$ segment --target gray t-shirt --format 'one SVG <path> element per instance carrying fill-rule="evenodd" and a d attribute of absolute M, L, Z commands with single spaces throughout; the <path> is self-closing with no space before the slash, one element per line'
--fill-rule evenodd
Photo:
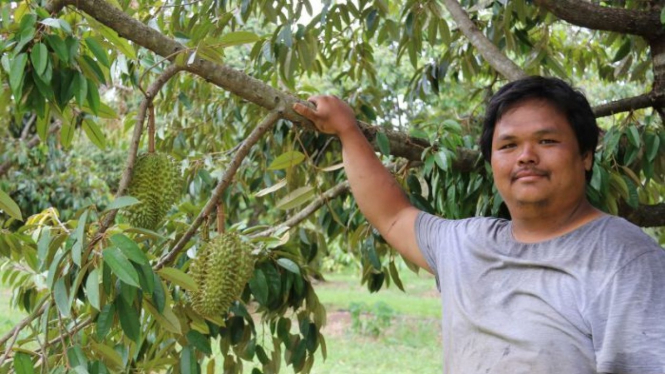
<path fill-rule="evenodd" d="M 576 374 L 609 373 L 665 374 L 665 252 L 656 242 L 637 227 L 621 218 L 604 216 L 560 237 L 533 244 L 519 243 L 512 237 L 511 221 L 491 218 L 475 218 L 460 220 L 446 220 L 420 212 L 415 225 L 418 244 L 431 269 L 435 272 L 442 299 L 442 339 L 445 374 Z"/>

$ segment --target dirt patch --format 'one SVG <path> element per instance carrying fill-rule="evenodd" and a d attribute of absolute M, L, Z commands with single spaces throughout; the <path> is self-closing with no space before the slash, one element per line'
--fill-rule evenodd
<path fill-rule="evenodd" d="M 327 322 L 322 331 L 325 336 L 342 336 L 346 334 L 350 331 L 351 321 L 351 317 L 350 312 L 341 310 L 336 311 L 327 311 Z"/>

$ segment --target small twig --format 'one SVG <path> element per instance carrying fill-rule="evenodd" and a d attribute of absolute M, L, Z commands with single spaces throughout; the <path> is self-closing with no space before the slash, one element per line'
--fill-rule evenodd
<path fill-rule="evenodd" d="M 63 351 L 63 355 L 65 358 L 65 363 L 67 369 L 71 368 L 71 363 L 69 362 L 69 358 L 67 354 L 67 346 L 65 342 L 64 337 L 67 333 L 67 330 L 64 325 L 60 311 L 56 308 L 55 312 L 58 318 L 59 326 L 60 326 L 61 332 L 60 336 L 59 336 Z M 70 336 L 71 339 L 71 333 L 69 336 Z"/>
<path fill-rule="evenodd" d="M 28 316 L 21 321 L 16 325 L 6 334 L 0 339 L 0 346 L 3 346 L 10 338 L 12 341 L 6 348 L 5 352 L 0 360 L 0 365 L 3 363 L 12 347 L 15 342 L 16 338 L 21 330 L 26 326 L 30 324 L 34 319 L 38 317 L 48 308 L 49 304 L 47 302 L 48 298 L 44 298 L 33 312 Z"/>
<path fill-rule="evenodd" d="M 218 234 L 223 234 L 225 231 L 225 218 L 224 205 L 222 201 L 218 201 L 217 206 L 217 230 Z"/>
<path fill-rule="evenodd" d="M 155 111 L 154 106 L 151 99 L 149 105 L 148 129 L 148 136 L 149 143 L 148 152 L 152 154 L 155 152 Z"/>
<path fill-rule="evenodd" d="M 36 113 L 35 115 L 34 113 L 26 123 L 23 129 L 21 134 L 20 139 L 23 140 L 27 139 L 28 135 L 29 135 L 29 131 L 31 127 L 35 121 L 37 117 Z"/>
<path fill-rule="evenodd" d="M 276 226 L 249 236 L 252 238 L 269 236 L 282 229 L 288 227 L 293 227 L 298 224 L 314 212 L 326 204 L 326 202 L 348 191 L 350 185 L 348 181 L 344 181 L 326 191 L 299 212 L 284 222 Z"/>
<path fill-rule="evenodd" d="M 278 109 L 270 112 L 242 143 L 216 187 L 211 197 L 189 228 L 172 249 L 164 256 L 160 260 L 154 267 L 157 271 L 173 260 L 182 250 L 186 244 L 193 236 L 206 217 L 211 214 L 222 194 L 231 182 L 240 165 L 249 152 L 253 145 L 259 141 L 262 136 L 266 133 L 283 114 L 283 107 L 278 107 Z"/>

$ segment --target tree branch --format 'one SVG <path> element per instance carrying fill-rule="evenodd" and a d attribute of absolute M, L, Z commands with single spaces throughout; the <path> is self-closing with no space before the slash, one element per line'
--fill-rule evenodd
<path fill-rule="evenodd" d="M 537 5 L 546 9 L 557 17 L 577 26 L 597 30 L 601 30 L 642 36 L 648 39 L 659 37 L 665 35 L 665 29 L 660 22 L 660 15 L 658 11 L 645 11 L 598 6 L 587 1 L 571 0 L 534 0 Z"/>
<path fill-rule="evenodd" d="M 597 118 L 614 115 L 618 113 L 636 110 L 660 105 L 657 96 L 651 93 L 644 94 L 630 98 L 622 99 L 605 104 L 599 105 L 593 108 L 593 112 Z"/>
<path fill-rule="evenodd" d="M 299 123 L 310 129 L 314 128 L 312 123 L 299 116 L 291 108 L 293 103 L 302 101 L 288 94 L 277 90 L 258 80 L 248 76 L 242 72 L 223 65 L 200 59 L 197 59 L 194 63 L 183 68 L 238 96 L 272 111 L 278 104 L 284 107 L 283 118 Z M 103 24 L 117 31 L 122 36 L 162 56 L 173 56 L 174 52 L 189 53 L 186 47 L 136 20 L 103 0 L 54 0 L 47 9 L 52 11 L 62 4 L 72 5 L 85 12 Z M 423 150 L 431 145 L 426 140 L 413 138 L 398 132 L 386 131 L 391 147 L 391 154 L 415 161 L 421 160 Z M 445 5 L 459 23 L 463 31 L 467 29 L 468 37 L 480 51 L 490 51 L 496 49 L 476 28 L 463 11 L 459 15 L 459 3 L 453 0 L 444 0 Z M 493 53 L 488 53 L 488 56 L 483 55 L 494 68 L 509 79 L 517 79 L 525 74 L 503 55 L 497 56 Z M 478 152 L 471 150 L 458 150 L 458 160 L 467 171 L 478 167 Z M 568 0 L 557 2 L 553 0 L 538 0 L 539 4 L 559 9 L 561 3 L 579 10 L 578 15 L 588 15 L 586 11 L 580 11 L 579 7 L 592 6 L 591 10 L 596 11 L 596 7 L 590 4 Z M 611 14 L 634 14 L 644 17 L 644 12 L 600 8 L 602 12 L 619 12 Z M 373 134 L 382 130 L 360 123 L 361 128 L 365 134 Z M 656 30 L 662 30 L 659 20 Z M 375 139 L 372 138 L 374 147 L 378 149 Z M 166 262 L 160 262 L 157 266 L 163 266 Z"/>
<path fill-rule="evenodd" d="M 461 6 L 457 0 L 443 0 L 444 4 L 460 29 L 473 45 L 490 65 L 493 68 L 502 75 L 511 81 L 526 77 L 528 75 L 495 46 L 475 25 Z"/>
<path fill-rule="evenodd" d="M 308 205 L 302 210 L 285 221 L 278 225 L 252 235 L 251 236 L 252 238 L 257 237 L 264 237 L 269 236 L 280 230 L 293 227 L 297 225 L 311 214 L 323 206 L 328 201 L 348 191 L 350 186 L 348 181 L 344 181 L 326 191 Z"/>
<path fill-rule="evenodd" d="M 249 152 L 253 145 L 257 143 L 266 132 L 271 129 L 277 120 L 284 114 L 282 108 L 278 108 L 270 112 L 242 143 L 230 163 L 224 174 L 215 188 L 211 197 L 184 235 L 179 240 L 173 248 L 164 256 L 160 260 L 154 267 L 155 270 L 159 270 L 173 260 L 180 253 L 187 243 L 193 236 L 203 222 L 215 209 L 222 194 L 231 183 L 236 173 L 242 162 Z"/>
<path fill-rule="evenodd" d="M 649 205 L 640 205 L 637 209 L 631 208 L 624 204 L 620 207 L 619 216 L 623 217 L 638 226 L 643 227 L 660 227 L 665 226 L 665 203 L 659 203 L 661 204 Z"/>

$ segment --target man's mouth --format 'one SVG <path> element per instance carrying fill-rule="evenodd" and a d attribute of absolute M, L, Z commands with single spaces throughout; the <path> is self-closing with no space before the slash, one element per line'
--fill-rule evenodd
<path fill-rule="evenodd" d="M 542 170 L 529 168 L 530 169 L 521 169 L 516 171 L 512 173 L 511 178 L 512 181 L 521 180 L 525 180 L 525 181 L 529 180 L 536 179 L 543 177 L 548 177 L 550 174 Z"/>

